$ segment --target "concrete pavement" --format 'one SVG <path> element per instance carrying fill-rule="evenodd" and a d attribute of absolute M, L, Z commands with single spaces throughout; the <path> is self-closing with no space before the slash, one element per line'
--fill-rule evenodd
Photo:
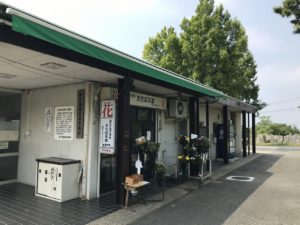
<path fill-rule="evenodd" d="M 123 225 L 128 224 L 139 219 L 156 210 L 160 210 L 160 208 L 166 205 L 171 204 L 175 200 L 183 197 L 187 195 L 195 190 L 199 190 L 198 186 L 198 182 L 194 180 L 190 181 L 170 189 L 165 192 L 165 200 L 162 202 L 155 202 L 149 203 L 145 205 L 137 204 L 134 205 L 128 209 L 123 209 L 116 212 L 108 215 L 92 222 L 88 225 Z M 213 173 L 212 177 L 212 181 L 217 179 L 234 170 L 254 160 L 261 156 L 258 154 L 256 154 L 239 160 L 226 166 L 222 167 Z M 160 195 L 156 196 L 153 196 L 153 199 L 157 199 L 161 197 Z"/>
<path fill-rule="evenodd" d="M 201 225 L 300 225 L 300 149 L 263 148 L 260 152 L 269 152 L 243 166 L 216 180 L 203 188 L 196 190 L 185 196 L 131 223 L 133 225 L 148 225 L 152 224 L 159 225 L 177 224 L 184 225 L 194 224 Z M 251 176 L 256 177 L 254 181 L 249 183 L 236 181 L 229 181 L 225 179 L 228 175 L 245 176 Z"/>
<path fill-rule="evenodd" d="M 265 182 L 242 204 L 236 210 L 225 222 L 224 225 L 300 225 L 300 148 L 260 148 L 260 152 L 271 152 L 271 154 L 281 155 L 280 159 L 267 171 L 273 175 Z"/>
<path fill-rule="evenodd" d="M 183 197 L 174 201 L 170 204 L 166 205 L 150 214 L 130 224 L 134 225 L 172 225 L 176 224 L 181 225 L 220 225 L 230 218 L 241 205 L 264 183 L 274 174 L 268 171 L 280 158 L 280 155 L 264 155 L 245 165 L 216 180 L 208 185 L 200 189 L 198 189 Z M 256 178 L 251 182 L 229 181 L 225 179 L 230 175 L 241 176 L 250 176 Z M 240 225 L 244 224 L 244 220 L 237 219 L 236 222 Z M 252 215 L 245 212 L 247 218 L 251 217 Z M 255 206 L 260 205 L 256 201 Z"/>

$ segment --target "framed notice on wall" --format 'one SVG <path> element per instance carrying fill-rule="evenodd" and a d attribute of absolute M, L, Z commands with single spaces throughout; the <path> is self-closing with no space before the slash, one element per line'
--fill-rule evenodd
<path fill-rule="evenodd" d="M 100 117 L 100 130 L 99 149 L 100 153 L 110 154 L 114 154 L 115 152 L 115 133 L 116 105 L 115 100 L 105 100 L 101 102 Z"/>
<path fill-rule="evenodd" d="M 73 140 L 74 120 L 74 107 L 72 106 L 66 106 L 62 107 L 56 107 L 55 110 L 54 129 L 54 139 L 57 140 L 61 140 L 68 141 Z"/>

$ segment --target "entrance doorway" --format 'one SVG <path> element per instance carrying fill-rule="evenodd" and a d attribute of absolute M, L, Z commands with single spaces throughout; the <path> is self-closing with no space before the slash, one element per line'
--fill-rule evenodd
<path fill-rule="evenodd" d="M 3 184 L 16 181 L 17 177 L 19 148 L 19 126 L 20 122 L 21 102 L 21 95 L 9 93 L 5 93 L 0 91 L 0 184 Z"/>
<path fill-rule="evenodd" d="M 130 112 L 130 157 L 130 162 L 129 169 L 130 173 L 136 173 L 135 162 L 138 157 L 138 152 L 137 147 L 135 144 L 135 139 L 142 136 L 146 137 L 148 141 L 155 141 L 155 110 L 151 109 L 147 109 L 141 108 L 131 107 Z M 117 158 L 116 154 L 112 155 L 105 154 L 101 154 L 100 171 L 100 195 L 105 193 L 116 189 L 117 162 Z M 144 155 L 140 153 L 140 158 L 144 166 Z"/>
<path fill-rule="evenodd" d="M 143 152 L 141 152 L 135 142 L 135 139 L 140 138 L 138 137 L 144 136 L 147 140 L 148 141 L 155 141 L 155 110 L 151 109 L 132 107 L 131 110 L 131 116 L 130 121 L 131 119 L 130 134 L 130 169 L 130 173 L 136 173 L 135 163 L 138 158 L 138 153 L 140 157 L 141 162 L 142 161 L 143 165 L 145 165 L 145 160 Z M 143 173 L 143 168 L 142 171 Z"/>
<path fill-rule="evenodd" d="M 116 162 L 117 160 L 116 155 L 101 154 L 101 158 L 100 179 L 100 194 L 101 194 L 114 190 L 116 187 L 116 179 L 117 167 Z"/>

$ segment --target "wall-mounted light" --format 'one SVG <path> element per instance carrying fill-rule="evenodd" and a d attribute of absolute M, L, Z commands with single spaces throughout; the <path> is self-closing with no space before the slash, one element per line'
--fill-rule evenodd
<path fill-rule="evenodd" d="M 41 64 L 42 67 L 45 67 L 49 69 L 56 70 L 61 69 L 67 67 L 64 65 L 53 62 L 49 62 L 47 63 Z"/>

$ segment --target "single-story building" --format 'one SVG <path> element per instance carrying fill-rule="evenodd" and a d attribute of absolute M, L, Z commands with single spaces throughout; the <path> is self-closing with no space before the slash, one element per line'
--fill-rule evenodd
<path fill-rule="evenodd" d="M 187 78 L 151 64 L 41 19 L 0 2 L 0 184 L 11 182 L 19 182 L 31 185 L 37 185 L 38 178 L 37 159 L 52 157 L 80 160 L 78 180 L 80 184 L 80 197 L 84 199 L 95 198 L 108 191 L 116 190 L 118 203 L 124 203 L 123 184 L 125 176 L 134 172 L 131 165 L 135 163 L 137 156 L 134 150 L 134 140 L 141 136 L 160 143 L 159 159 L 167 165 L 169 175 L 176 173 L 178 165 L 178 136 L 194 134 L 207 136 L 211 144 L 210 154 L 212 159 L 220 158 L 227 164 L 233 151 L 246 157 L 250 134 L 246 132 L 247 116 L 252 115 L 252 130 L 255 134 L 255 107 L 233 98 L 219 91 Z M 253 152 L 255 154 L 255 135 L 252 134 Z"/>

